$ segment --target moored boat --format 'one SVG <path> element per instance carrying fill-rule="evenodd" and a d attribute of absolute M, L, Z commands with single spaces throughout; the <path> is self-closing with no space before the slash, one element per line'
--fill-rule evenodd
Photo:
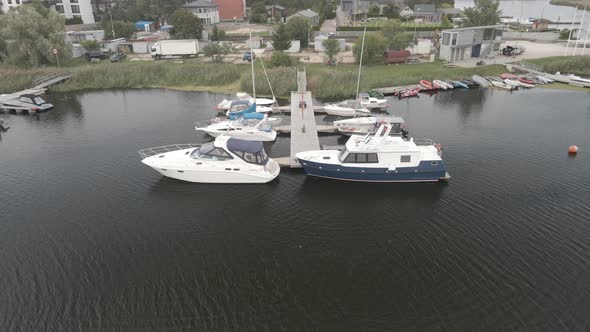
<path fill-rule="evenodd" d="M 505 79 L 516 79 L 517 77 L 517 76 L 511 73 L 502 73 L 500 76 L 500 78 Z"/>
<path fill-rule="evenodd" d="M 519 81 L 526 84 L 533 85 L 533 88 L 535 83 L 533 80 L 523 77 L 519 77 L 518 80 Z"/>
<path fill-rule="evenodd" d="M 389 135 L 392 126 L 383 123 L 374 136 L 366 135 L 352 135 L 342 151 L 334 150 L 320 150 L 300 152 L 295 155 L 297 159 L 309 176 L 348 181 L 369 182 L 433 182 L 449 178 L 444 161 L 442 160 L 440 146 L 429 140 L 423 143 Z"/>
<path fill-rule="evenodd" d="M 488 77 L 488 79 L 492 86 L 503 89 L 511 91 L 515 88 L 497 79 L 492 77 Z"/>
<path fill-rule="evenodd" d="M 157 171 L 164 176 L 188 182 L 203 183 L 223 183 L 227 184 L 256 183 L 267 183 L 276 178 L 280 172 L 280 167 L 275 161 L 268 157 L 261 142 L 250 142 L 223 136 L 217 138 L 214 142 L 203 144 L 182 144 L 165 146 L 145 149 L 138 152 L 142 157 L 141 162 Z"/>
<path fill-rule="evenodd" d="M 404 119 L 400 117 L 388 116 L 369 116 L 365 117 L 360 117 L 334 121 L 333 124 L 340 134 L 346 135 L 361 134 L 363 135 L 368 134 L 374 134 L 382 123 L 387 123 L 391 124 L 391 128 L 390 135 L 402 136 L 404 137 L 408 135 L 406 128 Z"/>
<path fill-rule="evenodd" d="M 508 79 L 504 79 L 504 83 L 505 83 L 510 86 L 514 88 L 514 89 L 518 89 L 519 86 L 521 86 L 521 82 L 517 81 L 518 80 Z"/>
<path fill-rule="evenodd" d="M 325 104 L 323 107 L 324 111 L 329 115 L 345 117 L 365 116 L 371 114 L 370 110 L 361 106 L 357 101 L 351 100 L 347 100 L 349 101 L 345 101 L 335 104 Z"/>
<path fill-rule="evenodd" d="M 277 101 L 273 99 L 261 98 L 253 98 L 246 93 L 238 92 L 236 95 L 236 99 L 230 100 L 225 99 L 219 103 L 216 108 L 219 112 L 224 113 L 229 110 L 232 105 L 232 102 L 241 101 L 249 102 L 250 104 L 255 103 L 260 107 L 270 107 Z"/>
<path fill-rule="evenodd" d="M 538 74 L 537 79 L 544 84 L 547 84 L 555 82 L 554 80 L 541 75 L 539 75 Z"/>
<path fill-rule="evenodd" d="M 467 88 L 468 90 L 469 86 L 469 85 L 462 81 L 452 81 L 455 87 Z"/>
<path fill-rule="evenodd" d="M 257 141 L 264 142 L 276 140 L 277 132 L 272 127 L 266 114 L 262 120 L 254 119 L 249 119 L 242 117 L 236 120 L 224 120 L 214 119 L 209 121 L 199 122 L 195 123 L 195 130 L 204 132 L 213 137 L 217 137 L 223 135 L 249 141 Z"/>
<path fill-rule="evenodd" d="M 447 84 L 444 82 L 440 80 L 432 80 L 434 88 L 439 89 L 447 90 L 448 88 Z"/>
<path fill-rule="evenodd" d="M 412 88 L 402 91 L 401 90 L 398 94 L 398 97 L 399 99 L 412 97 L 417 97 L 419 92 L 422 90 L 420 87 L 414 87 L 416 88 Z"/>

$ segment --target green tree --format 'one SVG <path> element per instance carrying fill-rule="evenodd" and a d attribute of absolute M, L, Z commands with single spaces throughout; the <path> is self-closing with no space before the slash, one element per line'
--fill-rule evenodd
<path fill-rule="evenodd" d="M 387 42 L 381 33 L 377 32 L 373 33 L 367 33 L 365 39 L 363 57 L 363 64 L 370 63 L 374 63 L 381 59 L 385 50 L 387 47 Z M 355 41 L 353 48 L 353 53 L 358 64 L 360 60 L 361 48 L 362 40 L 362 36 Z"/>
<path fill-rule="evenodd" d="M 308 47 L 309 29 L 309 23 L 307 19 L 301 16 L 297 16 L 290 19 L 286 24 L 286 29 L 288 33 L 292 40 L 299 40 L 301 44 L 301 47 Z"/>
<path fill-rule="evenodd" d="M 105 34 L 105 39 L 123 38 L 128 39 L 132 37 L 136 30 L 136 28 L 134 24 L 130 22 L 116 21 L 112 21 L 112 25 L 110 20 L 108 21 L 103 21 L 103 27 Z M 115 36 L 113 36 L 113 27 L 115 32 Z"/>
<path fill-rule="evenodd" d="M 269 66 L 273 68 L 276 67 L 291 67 L 296 65 L 296 61 L 292 57 L 285 53 L 280 51 L 278 52 L 273 52 L 269 65 Z"/>
<path fill-rule="evenodd" d="M 285 24 L 280 24 L 277 30 L 273 32 L 272 39 L 273 48 L 278 51 L 284 51 L 290 48 L 291 46 L 291 39 Z"/>
<path fill-rule="evenodd" d="M 332 62 L 335 55 L 337 55 L 340 51 L 340 46 L 338 40 L 332 38 L 328 38 L 322 42 L 322 46 L 325 48 L 325 52 L 328 57 L 329 57 L 329 61 Z"/>
<path fill-rule="evenodd" d="M 212 32 L 211 40 L 214 41 L 224 41 L 226 36 L 226 34 L 224 30 L 222 30 L 218 29 L 217 25 L 215 25 Z"/>
<path fill-rule="evenodd" d="M 99 42 L 96 40 L 85 40 L 80 43 L 84 48 L 87 52 L 96 51 L 100 50 L 100 42 Z"/>
<path fill-rule="evenodd" d="M 203 48 L 204 55 L 211 58 L 213 63 L 218 63 L 222 62 L 222 56 L 228 53 L 229 52 L 228 48 L 219 43 L 215 42 L 211 42 Z"/>
<path fill-rule="evenodd" d="M 389 19 L 382 25 L 381 31 L 387 42 L 389 48 L 395 49 L 394 45 L 396 36 L 405 31 L 404 30 L 401 21 L 396 19 Z"/>
<path fill-rule="evenodd" d="M 174 27 L 171 31 L 171 39 L 201 39 L 203 27 L 200 19 L 194 15 L 184 10 L 178 9 L 169 17 L 169 23 Z"/>
<path fill-rule="evenodd" d="M 475 26 L 479 26 L 494 25 L 500 22 L 501 9 L 499 11 L 499 2 L 495 0 L 479 0 L 476 6 L 474 7 L 465 8 L 463 13 L 465 17 L 464 26 L 469 27 Z"/>
<path fill-rule="evenodd" d="M 388 41 L 388 45 L 389 49 L 398 50 L 403 50 L 409 47 L 414 45 L 414 34 L 411 32 L 403 32 L 395 35 L 391 40 L 392 41 Z"/>
<path fill-rule="evenodd" d="M 182 5 L 186 3 L 185 1 L 181 0 L 135 0 L 135 4 L 138 12 L 143 19 L 157 19 L 161 17 L 170 15 Z"/>
<path fill-rule="evenodd" d="M 4 47 L 4 58 L 6 62 L 17 65 L 27 67 L 52 64 L 56 63 L 56 59 L 52 52 L 54 48 L 59 50 L 60 61 L 64 62 L 71 58 L 71 51 L 65 42 L 65 19 L 56 12 L 47 10 L 35 2 L 29 5 L 23 5 L 0 16 L 0 52 Z"/>
<path fill-rule="evenodd" d="M 389 4 L 385 6 L 382 11 L 385 16 L 390 19 L 394 18 L 398 18 L 400 17 L 399 12 L 400 14 L 400 10 L 398 6 L 394 4 Z"/>
<path fill-rule="evenodd" d="M 381 7 L 378 5 L 373 3 L 369 6 L 368 13 L 371 16 L 377 16 L 381 14 Z"/>
<path fill-rule="evenodd" d="M 109 22 L 112 15 L 113 20 L 135 22 L 143 18 L 139 14 L 137 7 L 134 2 L 122 2 L 118 3 L 110 9 L 110 15 L 108 12 L 102 15 L 102 21 L 109 20 Z"/>
<path fill-rule="evenodd" d="M 265 7 L 265 2 L 263 1 L 258 1 L 254 3 L 253 3 L 250 9 L 251 13 L 251 20 L 256 23 L 266 23 L 267 19 L 267 11 Z"/>

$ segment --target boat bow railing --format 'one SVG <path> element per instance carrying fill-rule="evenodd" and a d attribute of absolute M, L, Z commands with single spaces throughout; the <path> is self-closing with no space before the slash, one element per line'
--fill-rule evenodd
<path fill-rule="evenodd" d="M 192 143 L 185 144 L 177 144 L 161 146 L 143 149 L 138 151 L 139 155 L 143 158 L 145 158 L 156 155 L 164 153 L 169 152 L 185 149 L 196 148 L 202 146 L 202 144 Z"/>
<path fill-rule="evenodd" d="M 435 145 L 435 141 L 429 138 L 412 138 L 412 141 L 418 146 L 424 146 Z"/>
<path fill-rule="evenodd" d="M 218 117 L 213 119 L 198 121 L 194 122 L 195 126 L 195 128 L 204 128 L 209 126 L 215 123 L 218 123 L 225 120 L 223 119 Z"/>

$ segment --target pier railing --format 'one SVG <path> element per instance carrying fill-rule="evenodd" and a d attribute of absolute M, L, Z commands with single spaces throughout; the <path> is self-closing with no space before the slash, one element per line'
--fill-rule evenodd
<path fill-rule="evenodd" d="M 202 146 L 202 144 L 194 143 L 189 143 L 185 144 L 175 144 L 149 148 L 143 149 L 138 151 L 139 155 L 143 158 L 145 158 L 156 155 L 168 152 L 176 151 L 184 149 L 196 148 Z"/>

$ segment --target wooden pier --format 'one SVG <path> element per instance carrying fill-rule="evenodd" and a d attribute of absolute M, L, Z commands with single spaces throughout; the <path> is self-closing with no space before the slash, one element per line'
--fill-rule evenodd
<path fill-rule="evenodd" d="M 61 83 L 71 78 L 73 76 L 71 75 L 55 73 L 48 75 L 37 79 L 33 81 L 34 87 L 31 89 L 37 90 L 46 89 L 53 85 Z"/>
<path fill-rule="evenodd" d="M 291 122 L 290 131 L 291 135 L 290 146 L 290 156 L 288 160 L 288 164 L 291 168 L 297 168 L 301 167 L 295 156 L 300 152 L 320 149 L 319 141 L 314 111 L 311 92 L 307 91 L 306 72 L 297 72 L 297 79 L 298 91 L 291 91 Z M 287 161 L 282 158 L 277 158 L 278 165 L 286 165 Z"/>
<path fill-rule="evenodd" d="M 318 133 L 334 134 L 338 133 L 337 129 L 332 125 L 316 125 L 316 129 Z M 291 125 L 282 125 L 280 126 L 276 126 L 272 128 L 279 134 L 290 134 L 291 132 Z"/>

